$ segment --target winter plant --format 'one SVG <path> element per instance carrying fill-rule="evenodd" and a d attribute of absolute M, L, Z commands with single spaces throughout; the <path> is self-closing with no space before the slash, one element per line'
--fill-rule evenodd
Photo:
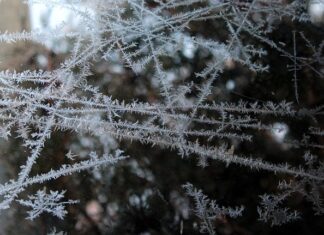
<path fill-rule="evenodd" d="M 28 0 L 26 4 L 45 3 L 50 6 L 72 10 L 80 20 L 82 27 L 69 31 L 63 30 L 66 23 L 49 32 L 36 31 L 11 33 L 1 32 L 0 43 L 16 43 L 23 40 L 42 45 L 47 39 L 68 41 L 70 46 L 67 58 L 51 70 L 0 71 L 1 137 L 6 141 L 19 140 L 26 154 L 19 156 L 20 161 L 24 160 L 16 177 L 0 185 L 1 211 L 10 208 L 17 203 L 30 209 L 27 218 L 33 220 L 44 212 L 62 218 L 66 215 L 66 205 L 73 206 L 76 201 L 64 198 L 65 188 L 61 191 L 41 190 L 42 184 L 83 171 L 109 171 L 116 164 L 130 162 L 134 156 L 120 145 L 114 149 L 95 146 L 87 149 L 87 158 L 72 148 L 66 151 L 65 162 L 46 171 L 36 165 L 43 159 L 55 158 L 44 153 L 53 136 L 58 133 L 69 132 L 79 138 L 85 135 L 97 140 L 111 139 L 117 143 L 138 143 L 171 153 L 175 151 L 184 162 L 194 157 L 198 165 L 206 169 L 216 161 L 229 168 L 238 166 L 248 168 L 250 172 L 269 172 L 275 176 L 277 187 L 270 192 L 260 193 L 258 208 L 226 208 L 207 198 L 201 191 L 186 183 L 183 192 L 195 201 L 193 212 L 201 222 L 201 233 L 216 234 L 215 219 L 225 217 L 235 218 L 244 214 L 248 210 L 256 210 L 260 220 L 275 226 L 303 219 L 302 213 L 285 204 L 287 199 L 298 195 L 308 202 L 317 216 L 323 215 L 323 191 L 324 169 L 322 155 L 324 130 L 322 121 L 324 112 L 323 95 L 311 105 L 307 102 L 306 75 L 319 87 L 323 87 L 324 69 L 323 47 L 323 27 L 322 22 L 308 12 L 307 1 L 254 0 L 135 0 Z M 259 77 L 278 72 L 270 66 L 272 53 L 279 55 L 287 72 L 281 79 L 290 81 L 286 97 L 268 94 L 262 97 L 256 93 L 236 99 L 218 98 L 216 93 L 231 89 L 242 80 L 227 80 L 228 70 L 235 69 L 247 76 L 239 77 L 251 85 Z M 124 97 L 110 94 L 103 80 L 93 80 L 94 68 L 100 63 L 105 63 L 119 69 L 117 75 L 130 74 L 139 80 L 143 79 L 155 93 L 152 98 Z M 276 140 L 295 154 L 292 158 L 269 159 L 259 152 L 244 151 L 242 146 L 271 138 L 276 138 L 286 130 L 301 125 L 302 134 Z M 296 25 L 295 29 L 285 33 L 285 42 L 274 34 L 286 22 Z M 307 25 L 318 38 L 313 40 L 312 33 L 299 29 L 297 25 Z M 209 34 L 199 29 L 199 25 L 207 22 Z M 25 195 L 29 187 L 37 188 L 35 195 Z M 189 65 L 194 61 L 198 64 L 195 69 Z M 323 8 L 323 1 L 318 0 L 318 5 Z"/>

